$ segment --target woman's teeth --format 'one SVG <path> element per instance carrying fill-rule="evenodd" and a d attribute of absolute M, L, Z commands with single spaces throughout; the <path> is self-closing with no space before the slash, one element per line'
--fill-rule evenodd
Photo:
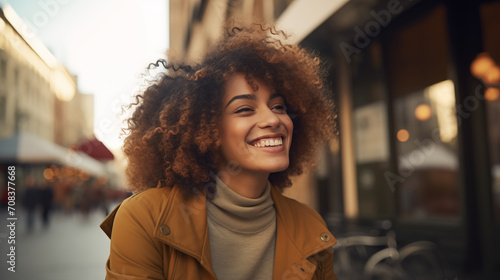
<path fill-rule="evenodd" d="M 264 147 L 277 146 L 281 146 L 282 144 L 282 139 L 280 138 L 276 138 L 278 139 L 263 139 L 259 141 L 254 144 L 255 147 Z"/>

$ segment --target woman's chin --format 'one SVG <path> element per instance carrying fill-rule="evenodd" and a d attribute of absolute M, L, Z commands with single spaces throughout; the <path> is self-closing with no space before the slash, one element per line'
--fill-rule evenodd
<path fill-rule="evenodd" d="M 289 164 L 288 161 L 285 165 L 285 163 L 281 164 L 276 164 L 272 166 L 269 166 L 264 170 L 270 173 L 275 173 L 284 171 L 288 168 Z"/>

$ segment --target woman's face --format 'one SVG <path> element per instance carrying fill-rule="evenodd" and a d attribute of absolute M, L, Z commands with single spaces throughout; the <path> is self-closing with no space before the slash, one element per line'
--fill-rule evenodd
<path fill-rule="evenodd" d="M 258 172 L 271 173 L 285 170 L 289 164 L 289 152 L 292 140 L 293 124 L 287 113 L 283 97 L 272 88 L 258 79 L 252 79 L 259 88 L 255 91 L 250 86 L 242 73 L 235 73 L 228 80 L 225 87 L 225 95 L 223 99 L 223 110 L 220 129 L 221 149 L 223 161 L 219 167 L 219 171 L 223 171 L 225 167 L 237 165 L 242 172 Z"/>

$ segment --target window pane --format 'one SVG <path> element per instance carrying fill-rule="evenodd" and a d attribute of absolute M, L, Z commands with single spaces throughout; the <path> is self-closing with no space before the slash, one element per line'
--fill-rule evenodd
<path fill-rule="evenodd" d="M 454 83 L 450 80 L 446 80 L 421 90 L 396 99 L 394 103 L 394 116 L 396 136 L 396 148 L 398 156 L 398 173 L 395 179 L 399 182 L 400 214 L 402 218 L 422 219 L 435 218 L 458 218 L 460 211 L 460 203 L 458 176 L 457 137 L 457 124 L 455 113 Z"/>
<path fill-rule="evenodd" d="M 500 223 L 500 130 L 498 124 L 498 120 L 500 120 L 500 99 L 499 97 L 500 93 L 500 89 L 492 89 L 496 92 L 494 95 L 495 99 L 487 101 L 487 112 L 489 128 L 490 153 L 491 161 L 492 185 L 492 194 L 494 213 L 495 219 L 497 223 Z"/>
<path fill-rule="evenodd" d="M 394 191 L 386 183 L 384 174 L 389 168 L 390 151 L 389 146 L 389 134 L 386 95 L 386 91 L 383 81 L 382 52 L 379 40 L 374 40 L 364 52 L 352 56 L 352 72 L 353 110 L 352 114 L 353 124 L 353 131 L 356 166 L 356 179 L 358 187 L 359 209 L 359 219 L 385 219 L 395 217 L 395 198 Z"/>
<path fill-rule="evenodd" d="M 455 112 L 455 95 L 453 82 L 449 80 L 450 56 L 447 27 L 447 17 L 444 5 L 438 5 L 423 16 L 400 26 L 386 42 L 386 61 L 388 69 L 388 86 L 392 100 L 392 114 L 393 129 L 391 133 L 395 151 L 395 173 L 386 172 L 386 180 L 395 190 L 398 200 L 398 214 L 401 219 L 418 220 L 438 219 L 457 220 L 460 216 L 460 190 L 457 139 L 457 122 Z"/>
<path fill-rule="evenodd" d="M 500 28 L 500 3 L 495 2 L 482 5 L 480 10 L 483 29 L 483 39 L 484 48 L 493 66 L 486 71 L 487 73 L 483 78 L 485 82 L 491 85 L 485 91 L 487 118 L 488 126 L 490 158 L 492 181 L 492 197 L 494 218 L 497 224 L 500 224 L 500 128 L 497 121 L 500 120 L 500 78 L 499 74 L 500 64 L 500 37 L 498 32 Z"/>
<path fill-rule="evenodd" d="M 5 81 L 7 76 L 7 61 L 5 59 L 1 58 L 0 59 L 0 79 L 1 81 Z"/>
<path fill-rule="evenodd" d="M 6 125 L 7 111 L 7 100 L 6 95 L 5 97 L 1 91 L 0 92 L 0 123 L 3 127 L 4 126 Z"/>

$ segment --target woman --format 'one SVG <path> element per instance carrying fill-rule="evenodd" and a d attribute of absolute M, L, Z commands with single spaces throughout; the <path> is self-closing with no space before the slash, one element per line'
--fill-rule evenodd
<path fill-rule="evenodd" d="M 249 26 L 228 28 L 227 35 L 208 52 L 200 64 L 194 66 L 182 65 L 177 67 L 160 60 L 155 66 L 163 65 L 168 71 L 137 98 L 136 110 L 128 122 L 130 132 L 124 142 L 124 151 L 130 161 L 126 172 L 136 194 L 122 202 L 106 219 L 101 226 L 111 239 L 111 250 L 107 265 L 107 279 L 334 279 L 332 246 L 336 242 L 319 215 L 312 209 L 282 195 L 280 191 L 291 185 L 290 176 L 301 174 L 304 167 L 313 161 L 317 147 L 331 136 L 334 129 L 333 106 L 322 86 L 318 59 L 299 47 L 281 43 L 285 33 L 254 24 Z"/>

